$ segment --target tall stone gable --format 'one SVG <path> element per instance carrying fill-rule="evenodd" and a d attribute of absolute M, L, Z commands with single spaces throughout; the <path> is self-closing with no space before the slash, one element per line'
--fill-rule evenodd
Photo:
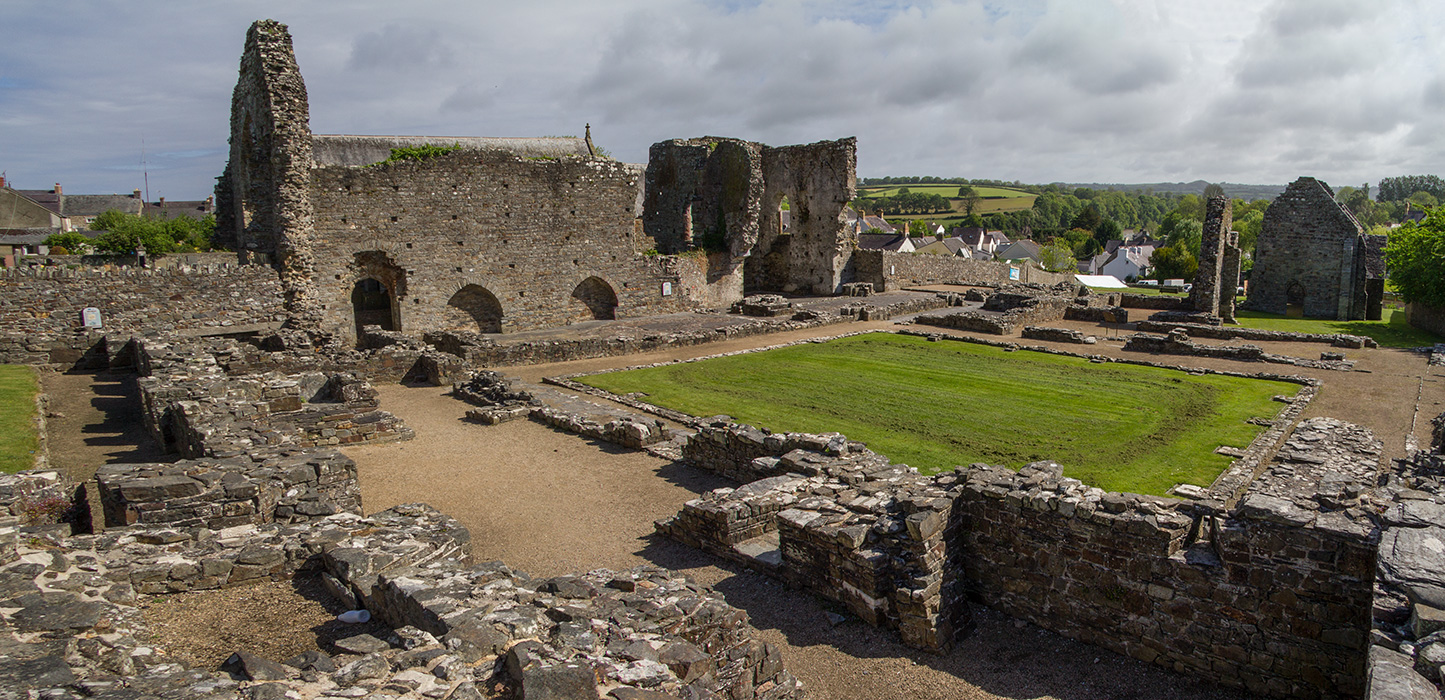
<path fill-rule="evenodd" d="M 1257 243 L 1246 308 L 1271 313 L 1286 314 L 1291 307 L 1298 307 L 1306 317 L 1352 320 L 1365 319 L 1370 312 L 1366 291 L 1366 242 L 1361 226 L 1347 210 L 1335 201 L 1333 192 L 1325 182 L 1302 176 L 1277 197 L 1265 213 L 1262 232 Z"/>
<path fill-rule="evenodd" d="M 314 292 L 313 215 L 310 192 L 313 161 L 308 98 L 286 25 L 273 20 L 260 20 L 249 27 L 240 64 L 239 76 L 232 99 L 229 161 L 216 187 L 217 229 L 221 241 L 237 250 L 242 263 L 271 263 L 280 275 L 292 325 L 313 326 L 320 313 Z"/>

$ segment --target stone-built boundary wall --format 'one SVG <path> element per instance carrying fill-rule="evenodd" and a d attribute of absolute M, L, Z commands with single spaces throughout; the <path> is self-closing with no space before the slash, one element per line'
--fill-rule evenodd
<path fill-rule="evenodd" d="M 837 435 L 774 435 L 746 426 L 713 424 L 693 436 L 683 454 L 704 468 L 739 477 L 763 477 L 740 489 L 720 489 L 686 504 L 681 514 L 657 523 L 658 531 L 721 556 L 741 560 L 842 603 L 871 624 L 898 629 L 905 642 L 924 649 L 946 649 L 968 619 L 966 596 L 1064 634 L 1160 665 L 1273 697 L 1357 697 L 1363 690 L 1378 533 L 1362 495 L 1376 479 L 1381 444 L 1365 430 L 1326 418 L 1304 422 L 1236 508 L 1222 509 L 1200 502 L 1105 492 L 1060 476 L 1061 466 L 1044 461 L 1016 471 L 979 464 L 930 478 L 896 465 Z M 777 532 L 779 552 L 770 562 L 737 545 Z"/>
<path fill-rule="evenodd" d="M 98 334 L 82 328 L 82 310 L 90 306 L 101 310 L 102 332 L 124 336 L 163 331 L 221 332 L 261 324 L 276 324 L 285 319 L 278 276 L 274 270 L 261 266 L 208 265 L 165 269 L 125 268 L 112 269 L 47 267 L 0 270 L 0 363 L 26 364 L 73 363 L 98 341 Z"/>
<path fill-rule="evenodd" d="M 1137 308 L 1141 309 L 1179 311 L 1192 309 L 1188 296 L 1168 296 L 1122 293 L 1120 305 L 1127 308 Z"/>
<path fill-rule="evenodd" d="M 1006 263 L 968 259 L 941 255 L 902 253 L 874 250 L 859 250 L 853 254 L 853 263 L 856 279 L 862 282 L 872 282 L 878 291 L 892 291 L 906 287 L 939 284 L 953 284 L 997 287 L 1014 283 L 1037 283 L 1049 285 L 1073 281 L 1073 275 L 1062 273 L 1051 273 L 1026 264 L 1012 266 Z M 1011 279 L 1011 268 L 1019 270 L 1019 279 Z"/>

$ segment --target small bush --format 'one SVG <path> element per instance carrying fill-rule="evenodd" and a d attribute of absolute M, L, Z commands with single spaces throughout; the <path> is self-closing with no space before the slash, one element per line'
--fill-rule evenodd
<path fill-rule="evenodd" d="M 52 496 L 36 499 L 21 499 L 21 517 L 26 525 L 49 525 L 69 521 L 72 507 L 70 500 L 59 497 Z"/>

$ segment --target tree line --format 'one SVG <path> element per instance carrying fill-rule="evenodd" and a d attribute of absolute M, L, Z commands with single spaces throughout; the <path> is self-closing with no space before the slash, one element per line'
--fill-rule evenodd
<path fill-rule="evenodd" d="M 209 214 L 199 220 L 185 215 L 165 220 L 111 210 L 98 215 L 89 225 L 90 230 L 104 232 L 93 238 L 78 232 L 53 234 L 43 241 L 56 254 L 93 252 L 127 255 L 142 247 L 149 255 L 163 255 L 173 253 L 208 251 L 216 249 L 214 238 L 216 224 L 214 216 Z"/>

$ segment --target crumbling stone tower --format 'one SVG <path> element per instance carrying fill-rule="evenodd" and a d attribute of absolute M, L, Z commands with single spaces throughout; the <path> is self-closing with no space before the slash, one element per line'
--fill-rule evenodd
<path fill-rule="evenodd" d="M 1246 308 L 1283 315 L 1295 306 L 1307 317 L 1355 320 L 1380 317 L 1382 279 L 1367 282 L 1368 272 L 1366 263 L 1374 247 L 1352 214 L 1335 200 L 1332 191 L 1325 182 L 1302 176 L 1277 197 L 1265 213 L 1262 232 L 1256 247 Z"/>
<path fill-rule="evenodd" d="M 313 327 L 320 312 L 314 288 L 313 212 L 309 193 L 313 163 L 308 98 L 286 26 L 274 20 L 260 20 L 250 26 L 240 64 L 239 79 L 232 95 L 230 159 L 216 187 L 217 229 L 223 243 L 234 247 L 243 263 L 271 263 L 279 271 L 292 326 Z"/>
<path fill-rule="evenodd" d="M 649 151 L 643 210 L 643 231 L 656 241 L 659 253 L 672 254 L 696 248 L 727 251 L 732 257 L 731 266 L 743 265 L 745 290 L 836 294 L 851 277 L 851 256 L 857 237 L 844 226 L 842 212 L 856 195 L 856 138 L 802 145 L 776 147 L 730 138 L 706 137 L 695 139 L 675 139 L 654 144 Z M 788 202 L 789 231 L 784 233 L 780 208 L 785 197 Z"/>
<path fill-rule="evenodd" d="M 1232 231 L 1232 201 L 1226 196 L 1215 196 L 1208 200 L 1202 236 L 1199 267 L 1191 293 L 1191 303 L 1195 311 L 1216 316 L 1226 323 L 1234 323 L 1234 300 L 1240 277 L 1241 257 L 1237 232 Z"/>

